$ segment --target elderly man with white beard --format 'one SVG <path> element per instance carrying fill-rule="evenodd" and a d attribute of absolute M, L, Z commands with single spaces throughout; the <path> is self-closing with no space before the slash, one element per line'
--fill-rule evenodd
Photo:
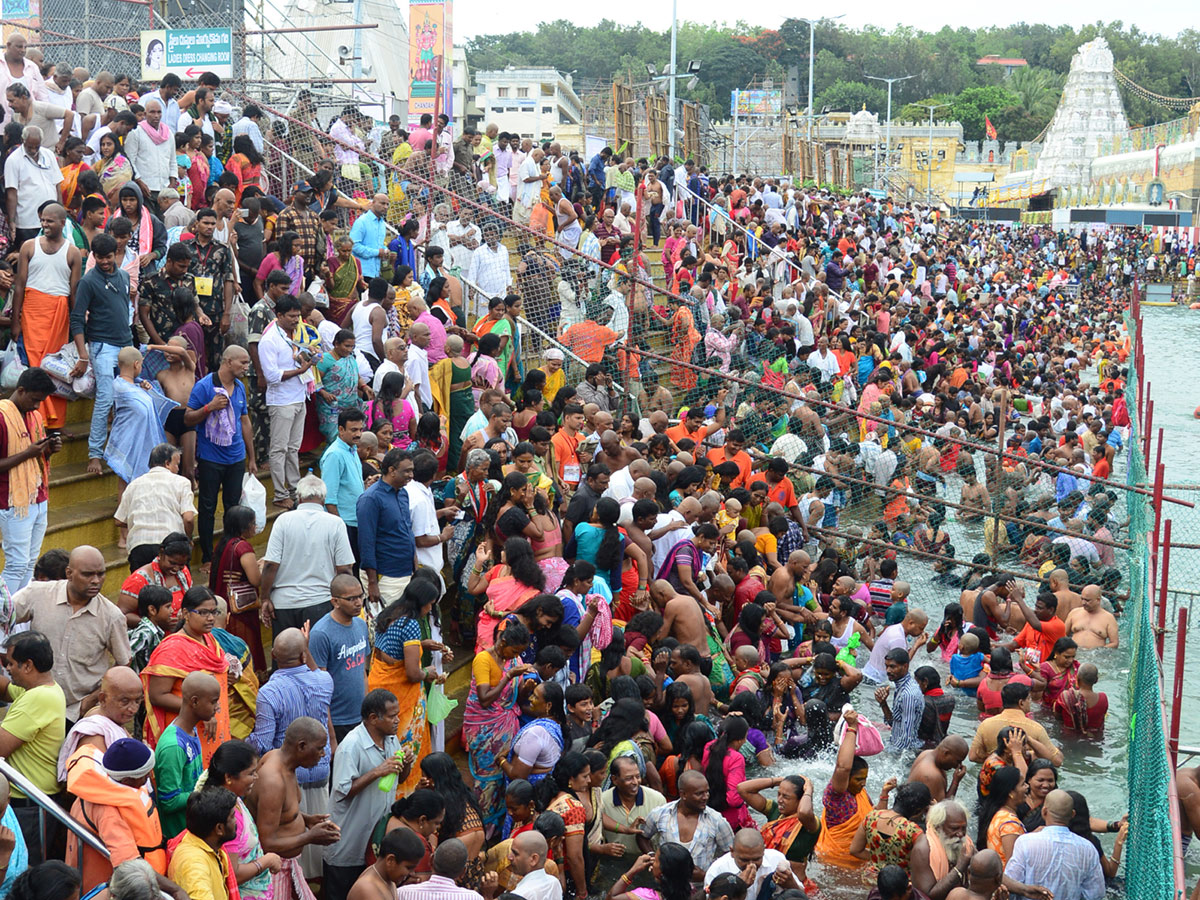
<path fill-rule="evenodd" d="M 944 900 L 952 890 L 965 884 L 967 868 L 975 848 L 967 832 L 968 819 L 965 808 L 954 800 L 945 800 L 932 806 L 927 813 L 925 833 L 917 839 L 912 848 L 910 866 L 912 885 L 933 900 Z"/>

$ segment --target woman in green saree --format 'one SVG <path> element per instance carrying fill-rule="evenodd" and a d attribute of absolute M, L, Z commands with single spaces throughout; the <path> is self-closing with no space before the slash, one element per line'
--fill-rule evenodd
<path fill-rule="evenodd" d="M 353 306 L 358 302 L 361 292 L 366 289 L 366 283 L 362 277 L 360 264 L 353 254 L 353 243 L 348 236 L 342 236 L 336 243 L 337 257 L 335 267 L 332 271 L 329 289 L 329 317 L 340 326 L 345 322 Z"/>
<path fill-rule="evenodd" d="M 370 390 L 365 380 L 361 378 L 355 354 L 355 338 L 353 332 L 344 328 L 335 335 L 332 351 L 325 354 L 316 366 L 321 377 L 320 388 L 315 396 L 319 431 L 330 444 L 338 435 L 338 415 L 342 409 L 360 409 L 359 393 L 369 396 Z"/>

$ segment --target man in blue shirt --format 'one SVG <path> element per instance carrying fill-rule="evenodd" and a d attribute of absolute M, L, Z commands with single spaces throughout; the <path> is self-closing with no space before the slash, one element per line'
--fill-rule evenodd
<path fill-rule="evenodd" d="M 351 229 L 349 236 L 353 244 L 353 255 L 359 260 L 363 278 L 368 279 L 379 277 L 381 269 L 381 261 L 393 255 L 387 248 L 389 238 L 386 229 L 386 218 L 388 207 L 388 198 L 386 194 L 376 193 L 373 198 L 369 210 L 358 217 Z"/>
<path fill-rule="evenodd" d="M 325 508 L 332 514 L 339 516 L 347 525 L 347 533 L 356 562 L 355 571 L 357 575 L 359 555 L 357 520 L 357 501 L 364 490 L 362 467 L 357 448 L 363 432 L 365 421 L 365 414 L 359 409 L 341 409 L 338 418 L 338 437 L 329 446 L 321 457 L 321 476 L 326 486 Z"/>
<path fill-rule="evenodd" d="M 363 588 L 358 578 L 340 573 L 332 581 L 330 587 L 332 609 L 312 627 L 309 640 L 309 651 L 317 666 L 331 674 L 333 681 L 333 696 L 330 707 L 330 715 L 338 744 L 361 720 L 361 705 L 367 689 L 368 628 L 360 614 L 364 598 Z"/>
<path fill-rule="evenodd" d="M 222 494 L 226 511 L 241 502 L 244 472 L 257 475 L 257 468 L 245 389 L 242 382 L 249 370 L 250 360 L 248 352 L 240 346 L 232 345 L 224 350 L 218 370 L 197 381 L 190 395 L 184 417 L 185 426 L 196 428 L 196 472 L 199 485 L 198 534 L 203 563 L 211 563 L 214 524 L 218 494 Z"/>
<path fill-rule="evenodd" d="M 408 495 L 403 488 L 413 478 L 413 463 L 411 454 L 402 450 L 392 450 L 383 458 L 381 478 L 361 495 L 357 504 L 357 515 L 361 570 L 366 577 L 369 615 L 377 615 L 383 607 L 398 599 L 414 572 L 415 546 Z"/>

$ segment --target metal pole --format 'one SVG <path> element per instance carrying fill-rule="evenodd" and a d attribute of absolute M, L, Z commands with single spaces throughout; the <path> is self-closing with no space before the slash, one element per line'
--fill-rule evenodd
<path fill-rule="evenodd" d="M 675 118 L 677 65 L 676 60 L 677 38 L 677 0 L 672 0 L 671 52 L 668 105 L 668 155 L 671 165 L 675 165 Z"/>
<path fill-rule="evenodd" d="M 1160 664 L 1163 658 L 1166 622 L 1167 618 L 1167 603 L 1169 576 L 1169 567 L 1171 548 L 1172 520 L 1167 518 L 1164 527 L 1164 535 L 1162 545 L 1162 556 L 1159 598 L 1157 614 L 1156 645 Z"/>
<path fill-rule="evenodd" d="M 929 127 L 928 150 L 927 165 L 928 169 L 927 176 L 927 204 L 931 205 L 932 201 L 932 180 L 933 158 L 933 139 L 934 107 L 929 107 Z"/>
<path fill-rule="evenodd" d="M 362 63 L 363 49 L 361 28 L 356 27 L 354 31 L 352 77 L 356 79 L 363 78 Z M 353 17 L 355 26 L 363 25 L 364 11 L 364 0 L 353 0 Z M 439 78 L 441 74 L 439 70 Z"/>
<path fill-rule="evenodd" d="M 734 105 L 733 114 L 733 129 L 732 136 L 733 140 L 732 159 L 732 166 L 733 174 L 737 175 L 738 151 L 738 137 L 737 133 L 739 118 L 738 110 L 740 94 L 740 91 L 735 89 L 733 100 Z"/>
<path fill-rule="evenodd" d="M 813 90 L 815 43 L 815 22 L 810 19 L 810 35 L 808 85 L 807 89 L 808 115 L 808 131 L 807 138 L 809 146 L 809 150 L 812 154 L 814 182 L 815 184 L 816 161 L 815 152 L 812 148 L 813 142 L 814 111 L 813 107 L 814 99 Z"/>
<path fill-rule="evenodd" d="M 993 464 L 988 466 L 985 476 L 993 500 L 994 512 L 991 560 L 993 568 L 998 564 L 999 544 L 999 530 L 1002 526 L 999 517 L 1004 493 L 1000 488 L 1003 483 L 1003 459 L 1007 414 L 1007 393 L 1002 395 L 997 417 L 998 431 L 997 441 L 998 451 Z M 994 472 L 995 476 L 994 482 L 992 476 Z"/>
<path fill-rule="evenodd" d="M 1168 746 L 1172 759 L 1172 769 L 1176 769 L 1178 764 L 1179 738 L 1183 698 L 1184 670 L 1188 621 L 1188 608 L 1182 605 L 1178 612 L 1178 622 L 1176 640 L 1176 651 L 1174 675 L 1172 686 L 1172 707 L 1170 721 Z"/>

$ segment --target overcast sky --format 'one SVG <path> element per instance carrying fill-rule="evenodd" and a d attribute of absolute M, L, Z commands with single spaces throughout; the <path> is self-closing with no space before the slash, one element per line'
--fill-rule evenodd
<path fill-rule="evenodd" d="M 1174 34 L 1194 21 L 1195 7 L 1191 0 L 1164 0 L 1151 4 L 1129 4 L 1123 0 L 1092 0 L 1088 3 L 1045 4 L 1034 10 L 1023 4 L 990 3 L 960 4 L 924 3 L 906 5 L 901 18 L 897 18 L 895 0 L 861 0 L 853 6 L 858 22 L 868 22 L 889 30 L 901 24 L 935 32 L 943 26 L 980 28 L 990 25 L 1007 25 L 1021 20 L 1055 25 L 1069 24 L 1075 27 L 1100 20 L 1136 24 L 1143 32 Z M 456 44 L 478 35 L 533 29 L 537 21 L 566 18 L 583 25 L 593 25 L 605 17 L 628 25 L 639 21 L 654 30 L 665 30 L 670 25 L 671 7 L 669 0 L 609 0 L 602 4 L 553 4 L 549 6 L 498 3 L 493 0 L 454 0 L 454 35 Z M 679 5 L 680 18 L 688 21 L 733 22 L 729 0 L 687 0 Z M 765 8 L 776 4 L 759 4 L 756 8 L 739 13 L 753 26 L 777 27 L 787 15 Z M 797 16 L 821 11 L 798 6 L 788 12 Z"/>

